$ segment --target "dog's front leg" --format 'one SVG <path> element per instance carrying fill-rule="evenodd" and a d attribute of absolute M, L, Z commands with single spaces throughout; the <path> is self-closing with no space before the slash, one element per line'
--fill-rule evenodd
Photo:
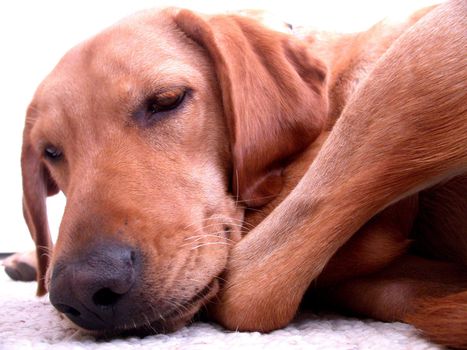
<path fill-rule="evenodd" d="M 233 249 L 226 277 L 226 285 L 213 312 L 218 321 L 230 329 L 269 331 L 284 326 L 293 318 L 304 293 L 310 284 L 320 273 L 333 254 L 364 224 L 378 212 L 398 200 L 449 177 L 465 172 L 467 168 L 467 113 L 465 105 L 467 86 L 467 67 L 465 61 L 465 48 L 467 44 L 464 21 L 467 12 L 463 0 L 444 3 L 429 14 L 400 38 L 380 61 L 374 71 L 356 94 L 343 113 L 315 161 L 295 189 L 268 217 Z"/>

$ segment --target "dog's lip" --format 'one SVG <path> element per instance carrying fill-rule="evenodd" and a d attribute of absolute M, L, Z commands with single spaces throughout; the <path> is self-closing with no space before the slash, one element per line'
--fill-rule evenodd
<path fill-rule="evenodd" d="M 210 283 L 205 286 L 201 291 L 194 295 L 191 299 L 186 302 L 182 303 L 180 307 L 162 316 L 165 318 L 172 319 L 178 318 L 180 308 L 182 309 L 186 309 L 190 310 L 194 305 L 205 301 L 216 294 L 219 288 L 219 282 L 217 277 L 212 279 Z M 183 315 L 180 317 L 183 318 Z"/>
<path fill-rule="evenodd" d="M 117 335 L 139 335 L 143 336 L 160 333 L 166 331 L 165 326 L 176 325 L 180 323 L 181 326 L 189 322 L 198 311 L 203 304 L 215 296 L 218 292 L 220 288 L 218 277 L 216 276 L 199 292 L 195 294 L 192 298 L 187 301 L 182 303 L 175 308 L 164 314 L 158 315 L 153 319 L 146 319 L 140 323 L 141 322 L 130 322 L 123 327 L 118 327 L 111 330 L 107 330 L 102 333 L 98 331 L 94 335 L 105 338 Z M 180 313 L 183 309 L 184 313 Z"/>
<path fill-rule="evenodd" d="M 185 302 L 184 302 L 177 307 L 163 315 L 153 322 L 161 322 L 165 323 L 168 322 L 175 323 L 183 320 L 187 317 L 191 319 L 199 310 L 203 303 L 209 300 L 216 295 L 220 288 L 219 281 L 217 277 L 215 277 L 199 292 L 195 294 L 192 298 Z M 180 311 L 187 310 L 181 314 Z"/>

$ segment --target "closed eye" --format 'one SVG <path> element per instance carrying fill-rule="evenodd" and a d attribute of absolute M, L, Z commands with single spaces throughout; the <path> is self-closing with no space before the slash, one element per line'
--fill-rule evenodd
<path fill-rule="evenodd" d="M 158 93 L 146 99 L 142 106 L 134 113 L 134 117 L 140 122 L 145 123 L 143 124 L 156 122 L 165 118 L 170 115 L 170 113 L 180 107 L 183 103 L 187 94 L 187 89 L 183 88 L 173 88 Z"/>
<path fill-rule="evenodd" d="M 55 162 L 59 161 L 63 156 L 62 151 L 58 148 L 55 146 L 51 145 L 47 145 L 44 149 L 44 157 L 49 160 Z"/>
<path fill-rule="evenodd" d="M 165 92 L 164 92 L 156 96 L 152 99 L 149 99 L 147 103 L 147 112 L 150 114 L 155 114 L 172 110 L 178 107 L 183 101 L 187 92 L 183 89 L 177 89 Z"/>

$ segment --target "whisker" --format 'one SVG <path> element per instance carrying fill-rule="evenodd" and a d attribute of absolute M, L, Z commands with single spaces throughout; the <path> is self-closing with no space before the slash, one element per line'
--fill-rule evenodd
<path fill-rule="evenodd" d="M 180 248 L 182 248 L 195 245 L 196 244 L 205 245 L 203 244 L 210 243 L 222 243 L 226 245 L 233 245 L 236 243 L 231 241 L 230 242 L 220 241 L 222 240 L 218 240 L 216 241 L 210 241 L 206 242 L 200 241 L 189 242 L 180 246 Z"/>
<path fill-rule="evenodd" d="M 190 250 L 194 250 L 205 245 L 221 245 L 232 246 L 233 244 L 229 242 L 217 241 L 210 241 L 208 242 L 202 242 L 188 243 L 181 246 L 180 247 L 182 248 L 191 246 Z M 195 247 L 194 244 L 197 244 Z"/>
<path fill-rule="evenodd" d="M 185 238 L 184 241 L 190 240 L 193 242 L 199 241 L 200 240 L 204 238 L 214 237 L 215 238 L 222 238 L 217 234 L 206 234 L 204 235 L 198 235 Z M 227 241 L 229 241 L 233 243 L 237 243 L 235 241 L 225 237 L 223 239 Z M 219 232 L 222 233 L 222 231 Z"/>
<path fill-rule="evenodd" d="M 44 250 L 46 254 L 50 254 L 46 256 L 49 256 L 49 258 L 51 253 L 52 255 L 53 251 L 53 247 L 43 246 L 44 245 L 40 245 L 36 247 L 36 249 L 40 249 Z"/>
<path fill-rule="evenodd" d="M 252 224 L 247 222 L 243 222 L 242 226 L 241 224 L 242 228 L 251 230 L 255 228 L 256 226 Z"/>
<path fill-rule="evenodd" d="M 228 220 L 225 216 L 221 215 L 214 215 L 207 218 L 202 219 L 199 221 L 202 223 L 211 220 L 216 220 L 221 219 L 221 223 L 220 221 L 219 224 L 225 223 L 223 224 L 230 224 L 230 221 L 236 221 L 240 223 L 244 223 L 242 219 L 232 218 L 228 218 Z M 195 223 L 188 224 L 188 225 L 184 227 L 184 230 L 186 230 L 193 226 L 198 224 L 199 222 L 193 222 Z"/>
<path fill-rule="evenodd" d="M 183 280 L 188 281 L 190 281 L 195 282 L 199 284 L 201 284 L 204 282 L 196 279 L 190 278 L 186 278 Z"/>
<path fill-rule="evenodd" d="M 225 237 L 221 237 L 218 235 L 222 233 L 221 231 L 219 232 L 216 233 L 218 234 L 204 235 L 196 239 L 190 241 L 181 245 L 180 247 L 184 247 L 189 246 L 195 244 L 199 241 L 200 241 L 204 238 L 209 238 L 211 237 L 216 238 L 216 242 L 222 242 L 226 244 L 232 245 L 237 243 L 236 241 L 229 239 Z M 211 242 L 213 241 L 208 241 Z"/>
<path fill-rule="evenodd" d="M 177 312 L 180 315 L 178 316 L 182 316 L 183 315 L 183 311 L 188 311 L 188 308 L 181 304 L 182 303 L 175 302 L 177 301 L 167 299 L 166 302 L 175 308 L 174 309 L 173 311 Z"/>
<path fill-rule="evenodd" d="M 277 196 L 275 195 L 267 195 L 269 196 L 255 197 L 254 197 L 248 200 L 258 200 L 274 198 Z M 243 203 L 247 202 L 247 200 L 238 200 L 237 203 Z"/>
<path fill-rule="evenodd" d="M 225 223 L 228 224 L 228 222 L 223 222 L 225 221 L 226 217 L 222 215 L 214 215 L 209 217 L 201 219 L 201 220 L 187 225 L 187 226 L 184 227 L 184 230 L 186 230 L 191 227 L 200 223 L 202 223 L 208 221 L 218 220 L 221 219 L 221 223 L 220 221 L 219 224 Z M 240 221 L 239 219 L 229 218 L 227 219 L 230 220 L 236 220 Z"/>
<path fill-rule="evenodd" d="M 152 330 L 154 334 L 158 333 L 157 331 L 152 325 L 149 319 L 145 313 L 143 313 L 143 315 L 145 318 L 147 322 L 147 326 Z"/>
<path fill-rule="evenodd" d="M 205 229 L 213 226 L 224 225 L 232 226 L 237 227 L 243 227 L 243 224 L 244 222 L 240 220 L 237 220 L 238 223 L 224 222 L 215 223 L 207 225 L 205 225 L 199 228 L 194 231 L 191 232 L 194 233 L 195 233 Z"/>
<path fill-rule="evenodd" d="M 213 226 L 217 226 L 217 224 L 210 224 L 212 225 L 207 225 L 198 229 L 194 231 L 192 231 L 193 235 L 189 237 L 185 238 L 186 241 L 192 237 L 198 237 L 201 235 L 194 235 L 205 229 Z M 242 225 L 233 223 L 229 223 L 228 225 L 234 227 L 240 228 L 240 230 L 242 230 L 246 228 Z M 255 227 L 249 223 L 250 227 L 247 226 L 246 229 L 252 229 Z M 217 233 L 224 233 L 224 231 L 217 231 Z M 212 234 L 214 233 L 209 233 Z"/>
<path fill-rule="evenodd" d="M 220 225 L 216 223 L 217 224 L 214 224 L 206 225 L 197 229 L 191 232 L 193 233 L 197 233 L 207 228 L 215 226 L 216 226 Z"/>
<path fill-rule="evenodd" d="M 44 253 L 42 254 L 41 255 L 41 256 L 45 256 L 49 258 L 50 259 L 52 259 L 52 257 L 51 253 Z"/>
<path fill-rule="evenodd" d="M 164 318 L 163 317 L 160 312 L 158 312 L 156 313 L 155 307 L 154 309 L 153 305 L 149 304 L 148 306 L 151 312 L 152 312 L 152 317 L 153 315 L 152 319 L 155 320 L 159 319 L 158 318 L 162 320 L 164 322 L 166 322 Z"/>
<path fill-rule="evenodd" d="M 228 281 L 223 278 L 218 276 L 218 277 L 215 278 L 219 280 L 222 282 L 226 283 Z"/>
<path fill-rule="evenodd" d="M 265 211 L 261 209 L 250 208 L 247 210 L 258 213 L 262 213 Z"/>
<path fill-rule="evenodd" d="M 208 243 L 201 244 L 196 246 L 190 249 L 193 250 L 194 250 L 204 246 L 213 245 L 230 245 L 229 243 L 223 242 L 206 242 Z"/>
<path fill-rule="evenodd" d="M 219 230 L 217 231 L 206 233 L 193 235 L 185 238 L 184 237 L 183 241 L 196 241 L 200 239 L 201 238 L 206 238 L 213 237 L 224 240 L 228 240 L 232 241 L 230 238 L 226 237 L 225 233 L 227 233 L 223 230 Z"/>
<path fill-rule="evenodd" d="M 159 318 L 165 323 L 166 323 L 166 319 L 163 317 L 162 313 L 158 312 Z"/>
<path fill-rule="evenodd" d="M 236 182 L 236 186 L 235 201 L 235 207 L 238 207 L 239 199 L 239 180 L 238 171 L 239 170 L 235 169 Z"/>

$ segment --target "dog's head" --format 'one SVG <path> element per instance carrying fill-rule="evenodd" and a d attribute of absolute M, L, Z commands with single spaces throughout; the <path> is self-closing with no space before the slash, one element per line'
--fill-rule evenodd
<path fill-rule="evenodd" d="M 303 45 L 287 35 L 269 30 L 250 19 L 234 16 L 204 17 L 185 10 L 168 10 L 138 14 L 114 26 L 71 50 L 39 87 L 28 110 L 24 134 L 22 159 L 25 217 L 36 244 L 40 263 L 39 294 L 45 293 L 47 285 L 53 305 L 82 328 L 111 332 L 129 329 L 172 330 L 184 324 L 219 288 L 218 278 L 225 268 L 231 246 L 240 239 L 244 207 L 265 205 L 281 190 L 283 167 L 317 137 L 324 123 L 327 107 L 325 84 L 325 68 Z M 67 200 L 58 238 L 52 254 L 44 198 L 62 190 Z"/>

